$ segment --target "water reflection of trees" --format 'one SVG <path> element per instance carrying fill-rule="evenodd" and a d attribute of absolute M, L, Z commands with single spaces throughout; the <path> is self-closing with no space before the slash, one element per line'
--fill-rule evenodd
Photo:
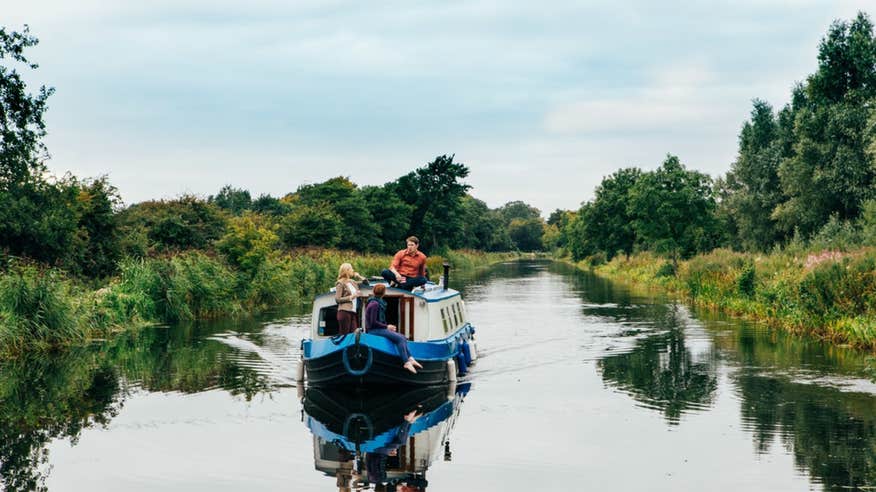
<path fill-rule="evenodd" d="M 825 490 L 845 488 L 855 489 L 876 483 L 876 398 L 871 394 L 840 390 L 818 381 L 832 379 L 862 378 L 866 355 L 860 352 L 770 330 L 743 322 L 736 322 L 732 336 L 715 338 L 719 348 L 737 360 L 740 368 L 732 377 L 741 399 L 741 417 L 752 434 L 756 452 L 766 454 L 773 446 L 781 445 L 792 453 L 796 466 L 810 475 L 814 481 L 823 483 Z"/>
<path fill-rule="evenodd" d="M 78 351 L 59 356 L 24 358 L 6 362 L 0 368 L 0 446 L 0 485 L 7 490 L 44 490 L 44 477 L 38 471 L 47 461 L 46 443 L 56 438 L 71 438 L 74 442 L 83 428 L 95 425 L 105 425 L 116 415 L 121 405 L 119 378 L 114 369 L 98 356 Z"/>
<path fill-rule="evenodd" d="M 778 437 L 783 445 L 793 453 L 796 465 L 824 484 L 826 491 L 841 488 L 855 488 L 876 484 L 876 404 L 872 395 L 845 392 L 812 384 L 796 383 L 783 378 L 744 373 L 736 379 L 743 400 L 742 418 L 752 428 L 757 452 L 767 453 Z"/>
<path fill-rule="evenodd" d="M 661 410 L 670 424 L 677 424 L 682 414 L 690 410 L 701 410 L 712 403 L 717 386 L 716 366 L 714 353 L 709 351 L 705 360 L 696 360 L 686 345 L 684 331 L 678 309 L 672 306 L 665 306 L 652 311 L 655 328 L 662 330 L 636 340 L 633 350 L 603 358 L 598 363 L 598 367 L 605 382 L 626 392 L 647 407 Z"/>
<path fill-rule="evenodd" d="M 261 392 L 271 390 L 271 385 L 267 378 L 253 369 L 240 364 L 232 349 L 218 342 L 198 340 L 203 334 L 197 326 L 169 329 L 149 329 L 122 335 L 105 345 L 72 349 L 63 353 L 35 355 L 0 362 L 0 490 L 43 490 L 48 466 L 48 444 L 55 439 L 70 439 L 74 444 L 83 429 L 94 426 L 105 426 L 118 414 L 127 396 L 126 386 L 131 383 L 152 391 L 195 392 L 217 387 L 248 399 Z"/>

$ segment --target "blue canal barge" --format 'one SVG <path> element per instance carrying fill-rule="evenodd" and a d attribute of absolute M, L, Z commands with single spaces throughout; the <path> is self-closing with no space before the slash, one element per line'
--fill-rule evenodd
<path fill-rule="evenodd" d="M 459 374 L 463 376 L 478 357 L 474 338 L 475 330 L 469 321 L 465 305 L 459 291 L 430 282 L 411 291 L 388 287 L 383 299 L 387 303 L 386 322 L 398 326 L 398 332 L 406 337 L 411 355 L 424 366 L 413 374 L 404 369 L 398 351 L 388 339 L 366 333 L 362 328 L 351 334 L 341 335 L 336 318 L 337 308 L 333 291 L 316 297 L 313 304 L 310 338 L 302 340 L 302 356 L 296 377 L 300 383 L 306 381 L 308 386 L 331 386 L 402 385 L 419 386 L 438 385 L 456 381 Z M 357 317 L 361 327 L 364 320 L 364 305 L 372 293 L 375 282 L 370 284 L 361 283 Z"/>

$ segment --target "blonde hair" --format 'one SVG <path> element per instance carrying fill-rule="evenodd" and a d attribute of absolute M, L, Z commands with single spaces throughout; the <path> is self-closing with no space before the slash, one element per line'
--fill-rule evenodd
<path fill-rule="evenodd" d="M 338 281 L 349 280 L 351 279 L 354 273 L 354 269 L 350 263 L 344 263 L 340 265 L 337 279 Z"/>

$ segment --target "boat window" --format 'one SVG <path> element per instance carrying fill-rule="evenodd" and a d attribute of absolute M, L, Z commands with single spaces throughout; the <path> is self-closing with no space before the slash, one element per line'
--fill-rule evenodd
<path fill-rule="evenodd" d="M 452 307 L 453 311 L 454 319 L 454 327 L 458 327 L 460 323 L 460 321 L 458 311 L 458 304 L 454 303 Z"/>
<path fill-rule="evenodd" d="M 463 325 L 465 322 L 465 316 L 464 305 L 461 301 L 459 304 L 458 302 L 458 308 L 460 316 L 460 321 Z"/>
<path fill-rule="evenodd" d="M 446 313 L 446 309 L 441 307 L 440 311 L 442 320 L 443 327 L 446 334 L 449 330 L 448 321 L 448 317 Z"/>
<path fill-rule="evenodd" d="M 339 327 L 337 319 L 337 306 L 333 305 L 320 309 L 318 324 L 318 336 L 335 336 L 339 334 Z"/>

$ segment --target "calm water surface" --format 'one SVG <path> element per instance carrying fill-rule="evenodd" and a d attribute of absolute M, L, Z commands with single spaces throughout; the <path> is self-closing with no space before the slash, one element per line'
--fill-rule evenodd
<path fill-rule="evenodd" d="M 866 354 L 777 334 L 761 327 L 649 297 L 558 264 L 543 261 L 502 264 L 474 278 L 460 279 L 471 319 L 477 328 L 482 358 L 467 379 L 467 395 L 454 398 L 452 414 L 432 412 L 428 426 L 441 426 L 440 453 L 427 463 L 428 490 L 844 490 L 876 486 L 876 387 Z M 335 474 L 320 472 L 311 428 L 332 418 L 305 411 L 293 378 L 299 343 L 308 330 L 308 315 L 282 311 L 264 319 L 148 329 L 109 342 L 54 355 L 0 363 L 0 476 L 8 490 L 43 488 L 51 490 L 338 490 Z"/>

